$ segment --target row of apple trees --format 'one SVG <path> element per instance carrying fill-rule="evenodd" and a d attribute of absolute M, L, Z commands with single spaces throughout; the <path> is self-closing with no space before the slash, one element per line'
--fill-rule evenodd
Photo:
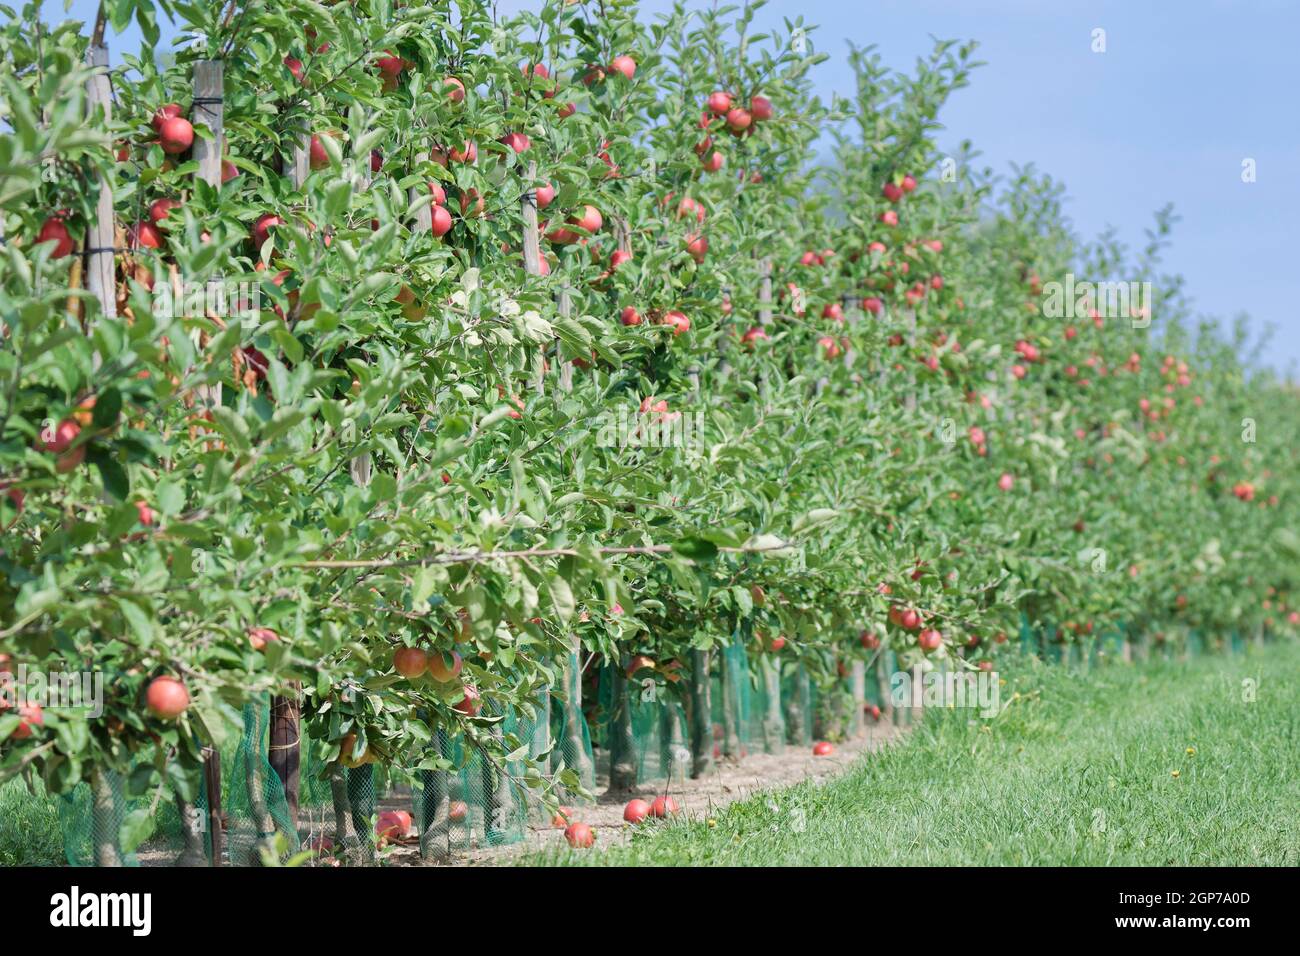
<path fill-rule="evenodd" d="M 857 86 L 826 104 L 812 93 L 811 71 L 824 58 L 814 27 L 797 21 L 760 31 L 757 2 L 723 11 L 683 4 L 652 22 L 626 0 L 549 0 L 508 21 L 481 0 L 419 4 L 128 0 L 106 5 L 99 23 L 45 22 L 30 3 L 2 26 L 0 256 L 0 662 L 33 670 L 104 675 L 104 715 L 16 704 L 0 711 L 0 774 L 36 773 L 57 793 L 110 767 L 193 798 L 205 745 L 224 745 L 251 698 L 302 691 L 306 731 L 336 758 L 444 767 L 434 734 L 465 735 L 499 756 L 519 748 L 497 718 L 532 708 L 594 657 L 700 712 L 711 659 L 739 634 L 769 678 L 798 662 L 826 685 L 892 650 L 904 666 L 986 667 L 1027 628 L 1053 641 L 1169 640 L 1289 628 L 1297 416 L 1293 392 L 1251 366 L 1242 336 L 1192 321 L 1178 282 L 1159 266 L 1172 217 L 1162 213 L 1143 251 L 1079 240 L 1062 216 L 1060 187 L 1027 169 L 1004 181 L 937 144 L 939 108 L 974 68 L 972 46 L 941 43 L 912 76 L 888 72 L 870 49 L 848 51 Z M 146 48 L 111 65 L 111 116 L 90 104 L 89 36 L 140 25 Z M 101 186 L 112 195 L 112 288 L 97 296 L 88 282 Z M 221 63 L 223 139 L 213 139 L 211 96 L 195 96 L 196 66 Z M 577 786 L 574 769 L 532 760 L 526 777 L 540 791 Z M 1151 283 L 1150 298 L 1077 285 L 1087 279 Z M 687 728 L 697 773 L 712 759 L 711 735 Z M 220 180 L 198 175 L 205 142 L 222 151 Z M 180 27 L 176 44 L 158 48 L 160 18 Z"/>

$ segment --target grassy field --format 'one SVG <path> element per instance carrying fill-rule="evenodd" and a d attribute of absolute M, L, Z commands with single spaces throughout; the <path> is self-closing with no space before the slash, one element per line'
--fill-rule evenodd
<path fill-rule="evenodd" d="M 910 739 L 823 786 L 802 785 L 729 806 L 710 821 L 693 820 L 648 827 L 627 846 L 608 850 L 556 851 L 528 858 L 531 864 L 892 866 L 897 865 L 1298 865 L 1300 857 L 1300 645 L 1290 641 L 1240 655 L 1200 657 L 1189 662 L 1108 668 L 1084 677 L 1026 659 L 1004 675 L 1003 712 L 993 720 L 972 719 L 969 711 L 932 711 Z M 1253 680 L 1256 700 L 1242 700 Z"/>
<path fill-rule="evenodd" d="M 33 795 L 22 780 L 14 780 L 0 786 L 0 866 L 63 865 L 65 860 L 56 802 L 47 798 L 37 781 L 38 797 Z"/>

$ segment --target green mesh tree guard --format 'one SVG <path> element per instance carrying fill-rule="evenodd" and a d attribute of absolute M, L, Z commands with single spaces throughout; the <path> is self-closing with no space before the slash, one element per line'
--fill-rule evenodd
<path fill-rule="evenodd" d="M 657 685 L 638 685 L 624 677 L 620 669 L 607 665 L 600 672 L 600 712 L 603 718 L 599 730 L 611 760 L 611 771 L 619 767 L 618 781 L 611 775 L 611 788 L 617 793 L 645 785 L 662 783 L 667 780 L 682 782 L 691 772 L 690 731 L 685 705 L 677 700 L 663 698 Z"/>
<path fill-rule="evenodd" d="M 580 654 L 575 640 L 564 663 L 561 674 L 562 685 L 557 693 L 550 694 L 550 737 L 555 743 L 552 759 L 552 770 L 561 764 L 575 771 L 583 788 L 593 793 L 596 786 L 596 763 L 592 747 L 592 737 L 583 707 Z M 575 794 L 562 794 L 568 802 L 576 802 Z"/>
<path fill-rule="evenodd" d="M 95 771 L 91 780 L 77 785 L 74 789 L 60 798 L 59 809 L 66 858 L 70 866 L 139 866 L 136 854 L 123 849 L 122 828 L 128 813 L 128 801 L 124 793 L 122 775 L 116 771 L 101 767 Z"/>
<path fill-rule="evenodd" d="M 812 717 L 814 710 L 814 692 L 811 679 L 804 665 L 797 665 L 788 669 L 782 680 L 781 696 L 784 702 L 784 723 L 787 743 L 794 746 L 810 747 L 813 741 L 812 726 Z"/>
<path fill-rule="evenodd" d="M 717 673 L 712 695 L 715 730 L 715 757 L 740 758 L 749 755 L 751 745 L 753 688 L 750 678 L 748 655 L 740 636 L 735 635 L 731 644 L 715 652 L 718 659 Z"/>
<path fill-rule="evenodd" d="M 211 836 L 206 832 L 207 808 L 206 794 L 202 792 L 192 805 L 174 799 L 169 788 L 159 788 L 157 778 L 149 765 L 140 765 L 127 777 L 112 769 L 100 768 L 90 782 L 84 782 L 59 798 L 58 809 L 65 854 L 69 866 L 203 866 L 211 864 Z M 128 792 L 132 780 L 144 791 L 136 795 Z"/>
<path fill-rule="evenodd" d="M 520 762 L 501 763 L 482 749 L 439 729 L 431 748 L 450 764 L 450 769 L 416 773 L 411 792 L 412 814 L 420 831 L 420 849 L 423 859 L 443 859 L 458 851 L 511 844 L 524 839 L 532 797 L 522 782 L 523 766 Z M 535 738 L 536 723 L 508 710 L 491 731 L 504 751 L 513 752 Z"/>
<path fill-rule="evenodd" d="M 223 782 L 226 791 L 222 806 L 225 823 L 225 843 L 230 864 L 234 866 L 262 866 L 262 851 L 273 851 L 276 834 L 282 835 L 285 853 L 297 851 L 298 847 L 297 833 L 291 823 L 282 784 L 271 768 L 268 758 L 269 700 L 263 699 L 245 706 L 243 713 L 245 731 L 229 768 L 223 766 Z"/>
<path fill-rule="evenodd" d="M 551 754 L 551 769 L 555 770 L 561 763 L 576 773 L 582 788 L 590 793 L 595 791 L 595 755 L 591 750 L 591 731 L 582 708 L 582 684 L 578 678 L 579 667 L 577 650 L 573 650 L 563 671 L 564 684 L 560 693 L 550 696 L 550 739 L 554 745 Z M 569 804 L 577 803 L 576 793 L 564 792 L 560 796 Z"/>

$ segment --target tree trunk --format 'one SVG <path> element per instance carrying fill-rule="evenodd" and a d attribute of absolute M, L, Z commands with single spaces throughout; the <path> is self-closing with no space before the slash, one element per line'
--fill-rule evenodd
<path fill-rule="evenodd" d="M 712 748 L 712 728 L 710 670 L 710 652 L 703 650 L 691 650 L 690 717 L 691 777 L 696 778 L 702 777 L 710 771 L 713 765 Z"/>
<path fill-rule="evenodd" d="M 204 838 L 204 816 L 194 803 L 183 800 L 178 796 L 175 801 L 180 818 L 181 834 L 183 846 L 182 851 L 172 866 L 205 866 L 209 864 Z"/>
<path fill-rule="evenodd" d="M 740 689 L 737 685 L 737 677 L 736 670 L 728 659 L 728 655 L 724 651 L 721 668 L 722 720 L 723 731 L 722 750 L 723 756 L 733 761 L 739 759 L 741 746 L 739 731 L 739 711 Z"/>
<path fill-rule="evenodd" d="M 330 768 L 329 779 L 334 817 L 334 841 L 339 848 L 349 847 L 356 842 L 356 835 L 352 830 L 350 816 L 351 811 L 345 774 L 347 770 L 340 764 L 336 762 Z"/>
<path fill-rule="evenodd" d="M 420 830 L 420 857 L 426 861 L 444 858 L 450 854 L 450 797 L 449 776 L 446 771 L 426 771 L 420 773 L 422 792 Z M 434 745 L 440 757 L 450 758 L 450 741 L 445 729 L 438 729 L 435 735 Z"/>
<path fill-rule="evenodd" d="M 661 707 L 660 719 L 661 765 L 670 783 L 683 783 L 691 772 L 691 751 L 686 745 L 686 729 L 684 725 L 683 713 L 680 707 L 670 702 L 664 702 Z"/>
<path fill-rule="evenodd" d="M 212 866 L 221 866 L 223 857 L 222 800 L 222 787 L 220 755 L 214 747 L 209 746 L 202 749 L 204 763 L 203 767 L 205 794 L 207 806 L 207 848 L 210 854 L 210 862 Z"/>
<path fill-rule="evenodd" d="M 290 825 L 296 832 L 299 805 L 300 727 L 299 685 L 295 682 L 289 696 L 272 698 L 270 714 L 270 728 L 268 758 L 271 767 L 280 781 L 285 795 Z"/>
<path fill-rule="evenodd" d="M 808 722 L 810 718 L 808 707 L 811 701 L 810 678 L 805 668 L 800 664 L 794 678 L 794 689 L 785 704 L 786 742 L 797 747 L 805 745 L 808 734 Z"/>
<path fill-rule="evenodd" d="M 610 759 L 610 779 L 609 790 L 613 793 L 625 793 L 636 789 L 638 772 L 632 723 L 632 696 L 628 690 L 628 682 L 620 664 L 611 667 L 612 688 L 609 739 Z"/>
<path fill-rule="evenodd" d="M 374 828 L 375 802 L 372 765 L 368 764 L 353 768 L 346 768 L 346 794 L 352 825 L 357 837 L 357 860 L 363 865 L 372 863 L 374 858 Z"/>
<path fill-rule="evenodd" d="M 563 728 L 562 734 L 563 748 L 562 756 L 567 766 L 575 769 L 584 787 L 593 790 L 595 773 L 593 764 L 587 752 L 582 704 L 580 640 L 575 635 L 572 639 L 571 647 L 563 673 L 564 694 L 562 702 Z"/>
<path fill-rule="evenodd" d="M 122 867 L 124 863 L 119 845 L 119 831 L 121 820 L 119 797 L 115 786 L 116 774 L 105 768 L 98 768 L 93 773 L 90 780 L 92 795 L 92 836 L 94 864 L 98 867 Z"/>
<path fill-rule="evenodd" d="M 251 859 L 245 861 L 245 865 L 256 866 L 261 864 L 261 848 L 272 849 L 271 841 L 275 834 L 275 822 L 268 808 L 266 797 L 267 777 L 261 750 L 264 728 L 261 721 L 260 705 L 252 705 L 245 710 L 246 719 L 254 721 L 251 730 L 246 730 L 244 770 L 251 821 L 256 832 L 256 839 L 251 852 Z"/>
<path fill-rule="evenodd" d="M 485 809 L 485 826 L 488 842 L 493 845 L 499 844 L 510 830 L 514 808 L 514 799 L 506 765 L 498 766 L 483 755 L 483 790 L 487 805 Z M 499 751 L 504 752 L 503 735 L 498 724 L 493 727 L 493 735 L 497 742 Z"/>
<path fill-rule="evenodd" d="M 781 705 L 781 664 L 776 655 L 764 654 L 760 660 L 760 667 L 765 690 L 765 711 L 763 719 L 764 749 L 766 753 L 780 753 L 784 749 L 785 737 L 785 721 Z"/>
<path fill-rule="evenodd" d="M 848 731 L 851 738 L 856 738 L 861 736 L 864 730 L 864 710 L 866 699 L 866 669 L 864 660 L 855 659 L 851 665 L 849 682 L 851 697 L 851 706 Z"/>

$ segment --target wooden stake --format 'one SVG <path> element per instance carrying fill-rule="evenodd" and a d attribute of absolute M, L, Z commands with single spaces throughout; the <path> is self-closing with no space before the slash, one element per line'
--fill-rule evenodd
<path fill-rule="evenodd" d="M 101 314 L 108 318 L 116 318 L 116 299 L 114 287 L 114 218 L 111 182 L 108 177 L 100 176 L 95 219 L 87 235 L 87 287 L 99 302 Z M 93 75 L 88 84 L 88 107 L 92 114 L 102 109 L 104 123 L 111 121 L 112 107 L 111 93 L 108 74 L 104 72 Z M 100 46 L 87 49 L 87 57 L 90 65 L 108 71 L 108 48 Z M 97 352 L 94 358 L 95 367 L 99 367 L 100 359 Z"/>
<path fill-rule="evenodd" d="M 273 696 L 270 706 L 270 717 L 268 761 L 283 787 L 290 823 L 296 833 L 298 820 L 300 785 L 300 685 L 294 681 L 287 696 Z M 295 187 L 301 187 L 308 175 L 309 139 L 304 131 L 299 137 L 291 154 L 283 157 L 282 172 L 289 177 Z M 219 172 L 221 152 L 217 151 L 216 164 Z"/>

